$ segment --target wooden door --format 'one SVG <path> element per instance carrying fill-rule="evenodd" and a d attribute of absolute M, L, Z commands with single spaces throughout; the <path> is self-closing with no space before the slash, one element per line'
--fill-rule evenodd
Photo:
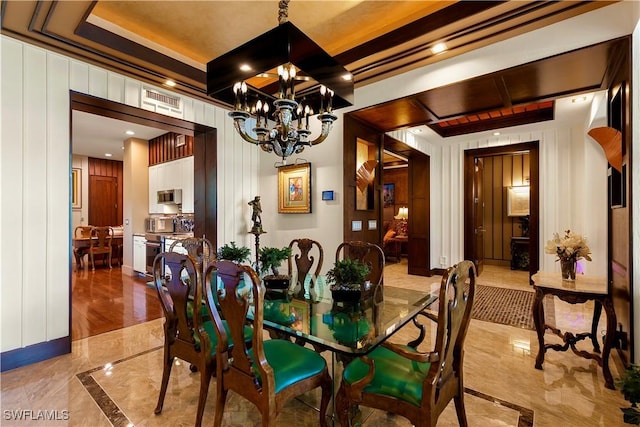
<path fill-rule="evenodd" d="M 475 165 L 473 179 L 473 218 L 474 228 L 473 251 L 474 256 L 473 259 L 478 276 L 482 273 L 484 262 L 484 239 L 485 235 L 484 218 L 484 210 L 483 181 L 483 162 L 481 158 L 474 158 Z"/>
<path fill-rule="evenodd" d="M 95 226 L 119 225 L 118 216 L 118 183 L 116 177 L 91 175 L 89 185 L 89 224 Z"/>
<path fill-rule="evenodd" d="M 413 153 L 409 159 L 409 168 L 408 172 L 409 178 L 408 235 L 408 273 L 414 275 L 431 276 L 430 256 L 430 158 L 423 154 Z"/>

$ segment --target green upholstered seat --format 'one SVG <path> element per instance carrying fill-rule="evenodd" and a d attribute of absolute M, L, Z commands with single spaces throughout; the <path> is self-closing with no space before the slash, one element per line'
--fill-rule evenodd
<path fill-rule="evenodd" d="M 376 362 L 373 380 L 363 390 L 368 393 L 384 395 L 397 398 L 419 407 L 421 403 L 423 382 L 431 364 L 415 362 L 396 353 L 384 347 L 379 346 L 367 356 Z M 343 379 L 351 384 L 365 377 L 369 368 L 367 364 L 359 359 L 354 359 L 344 370 Z"/>
<path fill-rule="evenodd" d="M 321 355 L 311 350 L 288 341 L 284 340 L 275 339 L 269 340 L 263 342 L 265 356 L 274 373 L 275 387 L 275 393 L 278 393 L 285 388 L 302 380 L 321 373 L 326 367 L 326 361 Z M 255 361 L 252 349 L 249 351 L 250 357 Z"/>

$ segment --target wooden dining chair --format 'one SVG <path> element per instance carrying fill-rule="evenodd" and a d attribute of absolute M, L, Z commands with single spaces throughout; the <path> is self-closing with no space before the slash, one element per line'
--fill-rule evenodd
<path fill-rule="evenodd" d="M 298 291 L 304 293 L 304 283 L 307 275 L 312 272 L 310 287 L 314 287 L 322 267 L 324 254 L 323 249 L 319 242 L 307 238 L 293 239 L 288 246 L 291 250 L 291 255 L 288 259 L 288 273 L 290 277 L 296 272 L 296 283 L 294 289 L 294 294 Z"/>
<path fill-rule="evenodd" d="M 76 268 L 78 271 L 84 267 L 84 257 L 89 252 L 87 247 L 78 248 L 74 247 L 73 250 L 74 257 L 77 261 L 77 265 Z M 74 230 L 73 239 L 87 239 L 91 238 L 91 232 L 92 226 L 76 226 Z"/>
<path fill-rule="evenodd" d="M 439 310 L 437 316 L 427 315 L 431 319 L 437 321 L 437 331 L 433 351 L 424 353 L 410 346 L 383 343 L 365 356 L 354 360 L 344 368 L 342 382 L 336 397 L 336 410 L 341 426 L 348 426 L 352 405 L 367 406 L 403 416 L 417 427 L 436 426 L 439 415 L 453 399 L 460 426 L 467 426 L 464 402 L 463 366 L 464 342 L 469 324 L 475 291 L 475 267 L 471 261 L 464 261 L 446 270 L 442 278 L 439 294 Z"/>
<path fill-rule="evenodd" d="M 99 227 L 92 227 L 91 232 L 91 237 L 89 250 L 89 254 L 92 266 L 92 270 L 95 270 L 95 259 L 96 255 L 106 255 L 109 268 L 111 269 L 112 248 L 113 230 L 111 226 L 101 226 Z"/>
<path fill-rule="evenodd" d="M 263 340 L 263 307 L 264 289 L 257 274 L 251 267 L 221 260 L 213 262 L 207 269 L 207 278 L 215 274 L 218 281 L 216 296 L 210 286 L 206 286 L 208 308 L 213 319 L 218 339 L 216 354 L 216 376 L 217 392 L 214 425 L 221 426 L 227 394 L 230 389 L 253 403 L 261 413 L 263 426 L 274 426 L 276 418 L 286 402 L 299 394 L 321 387 L 322 395 L 319 415 L 321 426 L 327 427 L 326 413 L 332 392 L 332 381 L 324 358 L 312 350 L 285 340 Z M 253 326 L 253 337 L 251 350 L 246 344 L 229 347 L 230 342 L 242 342 L 242 329 L 247 322 Z M 228 329 L 224 327 L 222 318 L 226 319 Z M 250 307 L 254 313 L 248 317 Z"/>
<path fill-rule="evenodd" d="M 178 358 L 191 364 L 200 374 L 200 384 L 195 426 L 200 426 L 207 397 L 211 376 L 215 374 L 215 344 L 210 337 L 216 337 L 212 324 L 203 322 L 199 310 L 189 313 L 187 307 L 191 294 L 198 300 L 202 300 L 201 286 L 198 286 L 196 262 L 189 255 L 172 252 L 164 252 L 157 255 L 153 264 L 153 273 L 155 286 L 161 303 L 165 318 L 164 327 L 164 348 L 162 381 L 157 404 L 154 413 L 159 415 L 162 410 L 174 359 Z"/>
<path fill-rule="evenodd" d="M 205 271 L 209 263 L 216 259 L 216 250 L 209 240 L 203 237 L 190 237 L 174 241 L 170 246 L 168 251 L 187 254 L 195 261 L 199 284 L 204 279 Z M 211 319 L 208 313 L 203 299 L 199 299 L 202 301 L 201 308 L 201 313 L 203 321 L 207 321 Z M 188 303 L 188 309 L 191 314 L 193 308 L 194 295 L 190 294 L 191 298 Z"/>

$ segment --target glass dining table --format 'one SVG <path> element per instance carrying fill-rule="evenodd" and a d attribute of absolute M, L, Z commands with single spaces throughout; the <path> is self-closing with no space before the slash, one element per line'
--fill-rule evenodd
<path fill-rule="evenodd" d="M 293 276 L 289 289 L 266 289 L 264 301 L 263 327 L 281 337 L 290 337 L 297 342 L 310 344 L 319 350 L 326 350 L 349 357 L 356 357 L 368 353 L 413 319 L 437 300 L 437 294 L 428 289 L 421 291 L 382 285 L 356 301 L 335 300 L 324 276 L 314 279 L 308 275 L 303 284 L 299 286 Z"/>
<path fill-rule="evenodd" d="M 416 290 L 381 285 L 356 301 L 336 301 L 324 276 L 314 278 L 307 276 L 303 284 L 298 284 L 293 276 L 288 289 L 266 289 L 264 301 L 263 326 L 270 334 L 272 338 L 290 339 L 302 345 L 310 345 L 317 351 L 326 355 L 330 366 L 330 370 L 334 383 L 334 396 L 338 389 L 344 363 L 368 353 L 390 337 L 424 310 L 428 309 L 438 298 L 437 292 L 432 289 Z M 317 409 L 319 404 L 319 393 L 299 398 L 304 403 Z M 331 422 L 338 422 L 333 415 L 336 406 L 333 398 L 330 411 Z M 367 413 L 360 413 L 359 418 L 366 418 Z"/>

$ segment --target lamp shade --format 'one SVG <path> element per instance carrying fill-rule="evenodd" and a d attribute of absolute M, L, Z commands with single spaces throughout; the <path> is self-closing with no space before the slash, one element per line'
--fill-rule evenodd
<path fill-rule="evenodd" d="M 400 207 L 398 211 L 398 214 L 394 217 L 395 219 L 406 220 L 408 219 L 408 208 L 406 207 Z"/>

